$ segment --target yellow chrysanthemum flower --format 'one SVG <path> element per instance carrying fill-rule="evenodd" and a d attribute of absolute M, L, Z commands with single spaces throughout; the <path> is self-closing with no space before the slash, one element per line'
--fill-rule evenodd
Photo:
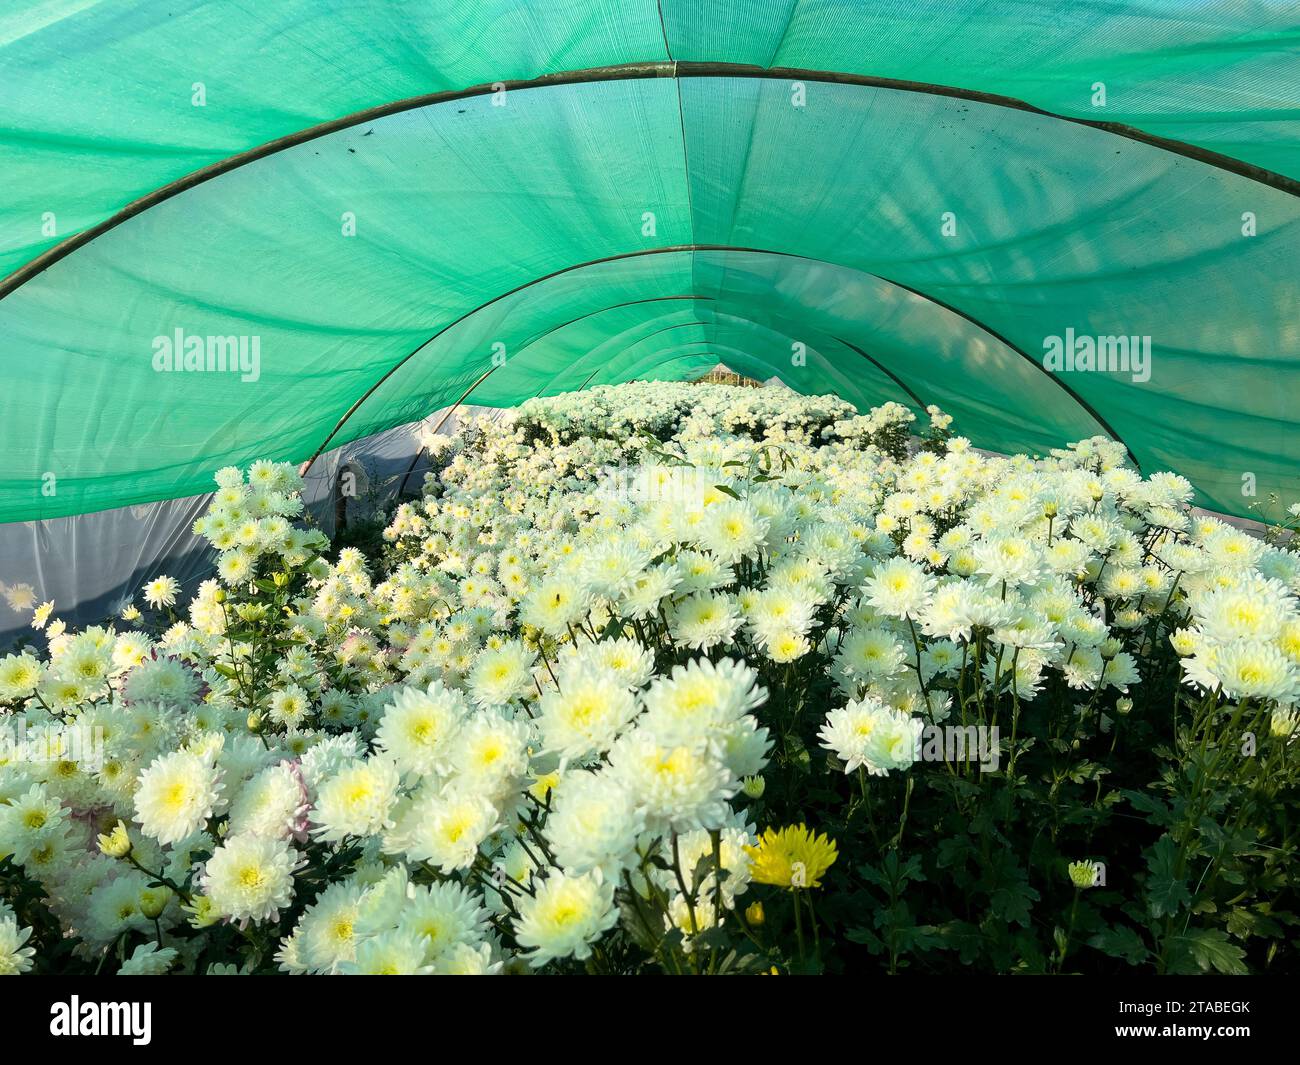
<path fill-rule="evenodd" d="M 754 881 L 790 889 L 819 887 L 823 876 L 837 859 L 836 843 L 823 834 L 815 834 L 802 824 L 777 830 L 769 828 L 763 833 L 757 846 L 744 848 L 753 860 L 752 877 Z"/>
<path fill-rule="evenodd" d="M 109 833 L 98 835 L 97 840 L 98 850 L 107 856 L 114 858 L 123 858 L 132 851 L 132 844 L 126 827 L 123 821 L 118 820 L 116 825 Z"/>

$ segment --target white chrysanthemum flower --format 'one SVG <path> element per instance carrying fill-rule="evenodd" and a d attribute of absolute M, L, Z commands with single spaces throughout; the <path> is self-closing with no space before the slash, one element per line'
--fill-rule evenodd
<path fill-rule="evenodd" d="M 203 826 L 216 810 L 221 799 L 222 787 L 219 768 L 211 759 L 185 751 L 178 751 L 157 757 L 140 776 L 135 798 L 135 814 L 144 832 L 164 844 L 178 842 Z"/>
<path fill-rule="evenodd" d="M 495 707 L 504 706 L 527 691 L 533 684 L 532 668 L 537 654 L 528 650 L 518 640 L 511 640 L 494 649 L 484 650 L 479 656 L 467 679 L 467 686 L 472 699 L 480 706 Z"/>
<path fill-rule="evenodd" d="M 588 667 L 566 671 L 561 691 L 547 692 L 540 702 L 539 725 L 545 749 L 572 760 L 605 751 L 637 713 L 636 699 L 612 671 Z"/>
<path fill-rule="evenodd" d="M 793 662 L 805 656 L 811 651 L 812 645 L 807 637 L 793 630 L 777 630 L 766 633 L 763 638 L 762 643 L 772 661 L 781 664 Z"/>
<path fill-rule="evenodd" d="M 238 791 L 230 806 L 228 829 L 229 835 L 248 834 L 274 839 L 286 839 L 297 832 L 309 809 L 305 785 L 300 774 L 286 761 L 262 769 Z"/>
<path fill-rule="evenodd" d="M 675 592 L 682 581 L 681 571 L 675 563 L 655 565 L 640 575 L 625 594 L 619 606 L 619 612 L 632 619 L 641 620 L 654 615 L 659 611 L 661 603 Z"/>
<path fill-rule="evenodd" d="M 463 942 L 452 949 L 434 963 L 433 970 L 438 975 L 453 975 L 457 976 L 480 975 L 499 975 L 504 963 L 494 957 L 491 943 L 482 943 L 475 946 Z"/>
<path fill-rule="evenodd" d="M 114 667 L 119 670 L 128 670 L 141 664 L 149 655 L 154 642 L 143 633 L 127 632 L 117 636 L 113 649 L 112 658 Z"/>
<path fill-rule="evenodd" d="M 741 621 L 736 602 L 726 594 L 697 593 L 686 598 L 674 606 L 669 618 L 671 630 L 678 643 L 695 650 L 706 650 L 717 645 L 731 642 L 740 627 Z"/>
<path fill-rule="evenodd" d="M 200 883 L 216 914 L 239 922 L 276 920 L 280 909 L 291 905 L 294 893 L 294 870 L 298 862 L 297 853 L 288 843 L 263 836 L 244 834 L 228 838 L 207 861 Z"/>
<path fill-rule="evenodd" d="M 364 837 L 390 827 L 390 815 L 399 784 L 399 770 L 395 762 L 386 757 L 373 757 L 344 767 L 320 786 L 315 810 L 311 813 L 318 837 L 324 842 L 337 842 L 348 836 Z"/>
<path fill-rule="evenodd" d="M 1294 741 L 1300 731 L 1300 712 L 1294 707 L 1274 707 L 1271 714 L 1270 725 L 1270 731 L 1272 735 L 1289 743 Z"/>
<path fill-rule="evenodd" d="M 614 904 L 614 885 L 603 880 L 599 871 L 572 876 L 561 871 L 548 876 L 538 887 L 534 896 L 522 898 L 518 903 L 519 915 L 514 927 L 516 940 L 525 949 L 531 966 L 540 967 L 553 960 L 572 956 L 580 961 L 590 955 L 592 943 L 617 922 L 618 912 Z"/>
<path fill-rule="evenodd" d="M 1104 686 L 1113 687 L 1122 692 L 1127 693 L 1130 685 L 1137 683 L 1140 679 L 1140 675 L 1136 661 L 1128 652 L 1119 652 L 1105 662 L 1102 678 Z"/>
<path fill-rule="evenodd" d="M 355 957 L 359 940 L 357 925 L 361 918 L 361 903 L 366 890 L 365 886 L 347 882 L 335 882 L 327 887 L 305 912 L 293 934 L 294 945 L 282 962 L 291 961 L 305 971 L 334 972 L 344 963 Z"/>
<path fill-rule="evenodd" d="M 1061 671 L 1068 685 L 1073 689 L 1094 690 L 1100 683 L 1105 664 L 1101 655 L 1095 648 L 1075 647 L 1061 666 Z"/>
<path fill-rule="evenodd" d="M 24 582 L 10 586 L 0 584 L 0 588 L 3 592 L 4 597 L 10 608 L 16 612 L 21 613 L 33 608 L 37 599 L 35 590 L 31 585 Z"/>
<path fill-rule="evenodd" d="M 288 729 L 299 728 L 305 723 L 310 711 L 310 702 L 306 691 L 298 684 L 290 684 L 273 692 L 270 699 L 268 714 L 272 721 Z"/>
<path fill-rule="evenodd" d="M 887 678 L 896 675 L 906 667 L 907 655 L 901 639 L 888 629 L 876 625 L 855 629 L 845 637 L 835 658 L 835 664 L 838 670 L 846 675 L 864 680 Z"/>
<path fill-rule="evenodd" d="M 751 879 L 753 857 L 747 848 L 757 845 L 757 840 L 750 829 L 739 824 L 723 827 L 719 833 L 718 852 L 721 868 L 726 873 L 721 882 L 721 893 L 724 910 L 734 909 L 737 897 L 746 892 Z M 688 885 L 699 897 L 713 899 L 716 886 L 716 875 L 712 869 L 697 881 L 695 875 L 701 859 L 715 856 L 714 841 L 711 832 L 695 831 L 680 835 L 678 842 L 678 858 Z M 655 870 L 662 877 L 662 885 L 670 889 L 676 887 L 675 875 L 662 870 Z"/>
<path fill-rule="evenodd" d="M 251 556 L 239 550 L 226 550 L 221 555 L 217 565 L 218 572 L 223 582 L 232 587 L 250 581 L 253 575 L 255 562 Z"/>
<path fill-rule="evenodd" d="M 597 546 L 584 560 L 582 570 L 583 577 L 594 594 L 612 599 L 616 599 L 630 591 L 651 561 L 651 552 L 625 539 L 611 539 Z"/>
<path fill-rule="evenodd" d="M 923 722 L 885 706 L 878 698 L 868 697 L 860 701 L 851 701 L 844 707 L 831 710 L 819 732 L 822 746 L 832 751 L 844 764 L 846 773 L 850 773 L 863 766 L 872 775 L 883 775 L 892 770 L 907 768 L 916 760 L 918 742 Z"/>
<path fill-rule="evenodd" d="M 869 604 L 881 614 L 890 617 L 915 619 L 921 616 L 933 592 L 935 582 L 919 565 L 904 558 L 893 558 L 877 566 L 864 584 L 864 593 Z"/>
<path fill-rule="evenodd" d="M 701 738 L 687 744 L 664 744 L 651 732 L 637 728 L 621 737 L 609 752 L 610 770 L 644 813 L 648 829 L 679 831 L 716 827 L 723 822 L 729 812 L 728 801 L 740 788 L 739 780 L 729 769 L 721 753 Z"/>
<path fill-rule="evenodd" d="M 814 613 L 808 600 L 785 588 L 763 590 L 753 598 L 752 604 L 746 613 L 751 625 L 760 636 L 776 633 L 793 632 L 801 635 L 807 633 L 813 622 Z"/>
<path fill-rule="evenodd" d="M 39 606 L 35 608 L 34 614 L 30 624 L 33 629 L 39 630 L 43 629 L 50 619 L 55 607 L 55 603 L 51 600 L 43 603 Z"/>
<path fill-rule="evenodd" d="M 393 831 L 389 846 L 404 853 L 412 862 L 428 862 L 446 874 L 473 866 L 482 844 L 499 827 L 500 821 L 496 808 L 484 797 L 460 787 L 437 788 L 426 786 L 407 810 Z"/>
<path fill-rule="evenodd" d="M 423 940 L 425 961 L 431 964 L 442 961 L 462 947 L 477 948 L 487 932 L 489 911 L 482 906 L 482 899 L 467 887 L 452 881 L 414 888 L 411 896 L 403 902 L 398 921 L 399 930 L 412 933 Z"/>
<path fill-rule="evenodd" d="M 747 501 L 729 499 L 709 507 L 702 522 L 696 528 L 698 542 L 720 560 L 730 564 L 755 555 L 761 546 L 768 529 L 768 521 L 759 515 Z"/>
<path fill-rule="evenodd" d="M 1004 585 L 1009 588 L 1034 585 L 1041 579 L 1044 569 L 1042 555 L 1036 544 L 1025 536 L 1009 534 L 998 534 L 983 539 L 975 544 L 973 551 L 977 564 L 977 571 L 984 574 L 990 587 Z"/>
<path fill-rule="evenodd" d="M 545 831 L 559 865 L 570 873 L 581 873 L 600 868 L 609 879 L 616 880 L 623 869 L 635 863 L 637 839 L 645 828 L 644 818 L 630 792 L 611 774 L 580 771 L 567 776 L 557 795 L 554 808 L 547 819 Z"/>
<path fill-rule="evenodd" d="M 63 676 L 81 683 L 89 690 L 99 688 L 113 668 L 111 647 L 103 647 L 93 643 L 85 642 L 79 637 L 74 637 L 72 641 L 55 659 L 56 668 Z"/>
<path fill-rule="evenodd" d="M 1193 598 L 1192 606 L 1202 632 L 1211 640 L 1225 642 L 1239 639 L 1272 640 L 1280 634 L 1285 623 L 1296 616 L 1296 600 L 1282 583 L 1250 575 L 1223 588 L 1216 588 Z"/>
<path fill-rule="evenodd" d="M 424 775 L 450 768 L 447 762 L 452 743 L 469 710 L 462 693 L 447 687 L 440 681 L 434 681 L 425 689 L 407 687 L 400 689 L 385 710 L 376 735 L 376 746 L 388 754 L 402 771 L 411 771 Z"/>
<path fill-rule="evenodd" d="M 1300 677 L 1294 664 L 1271 643 L 1255 640 L 1239 640 L 1209 648 L 1183 663 L 1189 681 L 1208 690 L 1220 685 L 1227 696 L 1233 698 L 1263 697 L 1285 702 L 1294 701 L 1300 687 Z"/>
<path fill-rule="evenodd" d="M 0 975 L 17 975 L 30 971 L 34 963 L 35 948 L 27 945 L 33 930 L 29 927 L 20 928 L 16 917 L 6 908 L 0 908 Z"/>
<path fill-rule="evenodd" d="M 524 598 L 520 613 L 521 624 L 532 626 L 552 636 L 561 636 L 566 634 L 570 626 L 585 616 L 590 607 L 590 597 L 584 588 L 577 586 L 572 579 L 558 576 L 541 581 L 532 587 Z"/>
<path fill-rule="evenodd" d="M 1045 656 L 1039 651 L 1022 649 L 1017 655 L 1002 654 L 1000 661 L 993 653 L 987 656 L 982 668 L 982 675 L 993 690 L 1006 691 L 1013 687 L 1018 697 L 1023 700 L 1032 700 L 1041 690 L 1043 669 L 1046 662 Z M 1126 686 L 1129 680 L 1120 670 L 1114 673 L 1112 678 Z"/>
<path fill-rule="evenodd" d="M 742 662 L 726 658 L 715 664 L 706 659 L 697 659 L 686 665 L 674 666 L 670 676 L 656 678 L 644 695 L 646 712 L 638 727 L 651 731 L 660 743 L 668 745 L 688 744 L 701 740 L 715 740 L 739 719 L 765 702 L 768 694 L 757 682 L 757 672 Z"/>
<path fill-rule="evenodd" d="M 633 638 L 619 637 L 611 639 L 604 639 L 594 644 L 566 645 L 557 667 L 557 675 L 562 687 L 567 673 L 572 670 L 591 667 L 613 672 L 624 686 L 633 691 L 642 687 L 654 675 L 654 653 Z"/>
<path fill-rule="evenodd" d="M 165 974 L 175 962 L 179 952 L 174 948 L 160 948 L 157 943 L 145 943 L 136 947 L 131 957 L 124 962 L 118 971 L 118 975 L 156 976 Z"/>
<path fill-rule="evenodd" d="M 1280 651 L 1294 663 L 1300 666 L 1300 617 L 1293 617 L 1283 622 L 1276 639 L 1276 643 Z"/>
<path fill-rule="evenodd" d="M 244 483 L 242 470 L 235 466 L 227 466 L 217 471 L 214 479 L 219 488 L 226 489 L 242 487 Z M 234 502 L 236 502 L 243 497 L 241 492 Z"/>
<path fill-rule="evenodd" d="M 201 682 L 193 670 L 177 659 L 166 656 L 143 660 L 126 675 L 123 693 L 129 703 L 160 703 L 174 707 L 188 707 L 196 700 Z"/>
<path fill-rule="evenodd" d="M 180 584 L 173 577 L 162 575 L 147 583 L 143 590 L 143 597 L 148 604 L 156 608 L 161 607 L 171 607 L 175 605 L 176 598 L 180 591 Z"/>
<path fill-rule="evenodd" d="M 1254 565 L 1264 553 L 1266 546 L 1263 541 L 1245 532 L 1221 523 L 1201 539 L 1200 545 L 1210 561 L 1227 569 L 1240 572 Z"/>
<path fill-rule="evenodd" d="M 0 700 L 12 701 L 30 696 L 41 682 L 43 669 L 39 660 L 27 652 L 16 654 L 9 654 L 0 660 Z"/>
<path fill-rule="evenodd" d="M 419 936 L 395 928 L 361 940 L 358 944 L 354 957 L 341 963 L 338 970 L 341 975 L 427 975 L 433 972 L 432 966 L 426 964 L 424 945 Z"/>
<path fill-rule="evenodd" d="M 691 937 L 718 926 L 718 914 L 712 898 L 704 895 L 698 896 L 692 904 L 681 892 L 676 892 L 670 898 L 667 912 L 664 918 L 665 928 L 670 929 L 676 928 L 683 936 L 682 950 L 689 955 L 694 948 Z"/>
<path fill-rule="evenodd" d="M 362 758 L 363 743 L 355 732 L 347 732 L 342 734 L 323 738 L 303 754 L 300 759 L 300 767 L 305 782 L 310 792 L 318 792 L 322 783 L 339 772 L 345 766 Z"/>
<path fill-rule="evenodd" d="M 489 798 L 498 797 L 503 791 L 515 789 L 528 770 L 529 754 L 528 745 L 533 732 L 526 720 L 512 720 L 491 709 L 474 714 L 458 732 L 453 743 L 450 761 L 456 768 L 459 782 Z"/>
<path fill-rule="evenodd" d="M 36 852 L 62 839 L 67 829 L 69 811 L 62 803 L 49 784 L 33 783 L 25 792 L 0 805 L 0 854 L 12 854 L 16 863 L 27 865 Z"/>

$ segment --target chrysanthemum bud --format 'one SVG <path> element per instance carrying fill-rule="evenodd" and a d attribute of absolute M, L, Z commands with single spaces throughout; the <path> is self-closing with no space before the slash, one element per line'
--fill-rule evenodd
<path fill-rule="evenodd" d="M 255 733 L 261 732 L 264 722 L 262 714 L 257 711 L 251 711 L 247 717 L 247 726 L 250 732 Z"/>
<path fill-rule="evenodd" d="M 1073 885 L 1079 889 L 1087 889 L 1095 886 L 1097 878 L 1097 867 L 1094 862 L 1084 860 L 1069 863 L 1068 868 L 1069 877 Z"/>
<path fill-rule="evenodd" d="M 119 820 L 110 833 L 97 836 L 97 843 L 99 851 L 109 857 L 121 859 L 126 857 L 132 851 L 132 844 L 124 822 Z"/>
<path fill-rule="evenodd" d="M 226 599 L 226 592 L 222 589 L 218 588 L 213 592 L 212 597 L 213 601 L 217 603 L 223 603 Z"/>
<path fill-rule="evenodd" d="M 760 775 L 745 777 L 742 782 L 742 787 L 745 795 L 751 799 L 758 799 L 762 797 L 765 792 L 765 779 Z"/>
<path fill-rule="evenodd" d="M 1270 732 L 1275 737 L 1290 740 L 1300 727 L 1300 716 L 1294 708 L 1286 709 L 1279 707 L 1275 707 L 1272 713 L 1270 724 Z"/>
<path fill-rule="evenodd" d="M 160 917 L 166 908 L 172 897 L 172 892 L 167 887 L 155 887 L 146 889 L 141 893 L 140 902 L 140 912 L 147 920 L 154 920 Z"/>
<path fill-rule="evenodd" d="M 753 926 L 760 926 L 764 924 L 765 920 L 765 912 L 762 903 L 756 901 L 746 908 L 745 913 L 746 921 Z"/>
<path fill-rule="evenodd" d="M 1126 697 L 1122 697 L 1116 700 L 1116 712 L 1120 715 L 1126 715 L 1131 712 L 1133 705 L 1133 699 Z"/>

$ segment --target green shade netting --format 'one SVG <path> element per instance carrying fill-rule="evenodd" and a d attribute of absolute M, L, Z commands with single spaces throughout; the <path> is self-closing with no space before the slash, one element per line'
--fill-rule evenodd
<path fill-rule="evenodd" d="M 1150 0 L 1134 3 L 1039 3 L 975 0 L 490 0 L 437 4 L 424 0 L 171 0 L 31 0 L 0 13 L 0 133 L 5 199 L 0 215 L 0 274 L 6 273 L 64 236 L 95 224 L 130 201 L 181 176 L 278 137 L 376 105 L 433 92 L 601 66 L 650 61 L 711 61 L 860 73 L 1005 94 L 1064 115 L 1125 123 L 1300 178 L 1300 72 L 1294 56 L 1300 41 L 1300 16 L 1291 0 Z M 1094 84 L 1106 86 L 1105 107 L 1094 106 Z M 43 232 L 45 213 L 53 213 L 56 235 Z M 192 105 L 196 83 L 203 85 L 204 107 Z"/>
<path fill-rule="evenodd" d="M 0 522 L 81 512 L 205 491 L 217 467 L 264 457 L 292 460 L 422 416 L 472 391 L 470 402 L 506 405 L 537 395 L 638 378 L 692 379 L 718 363 L 810 393 L 837 392 L 857 405 L 940 403 L 982 447 L 1039 451 L 1103 431 L 1120 437 L 1144 469 L 1174 468 L 1195 482 L 1204 505 L 1244 513 L 1243 476 L 1291 501 L 1300 494 L 1295 432 L 1297 198 L 1258 179 L 1103 130 L 986 101 L 809 78 L 797 107 L 788 78 L 629 77 L 519 89 L 418 106 L 276 151 L 155 204 L 54 263 L 0 300 L 0 384 L 6 397 L 0 452 Z M 1284 173 L 1298 174 L 1294 9 L 1280 4 L 1077 5 L 1051 12 L 1028 4 L 671 3 L 583 3 L 475 4 L 435 13 L 428 4 L 143 5 L 66 0 L 0 16 L 5 202 L 0 211 L 0 251 L 11 268 L 164 183 L 270 139 L 370 106 L 441 89 L 666 58 L 855 72 L 1006 93 L 1060 114 L 1124 122 Z M 1044 339 L 1065 334 L 1151 337 L 1151 375 L 1043 371 Z M 257 338 L 260 375 L 154 372 L 155 339 L 182 335 Z M 1108 83 L 1104 116 L 1089 103 L 1095 81 Z M 40 235 L 45 210 L 59 218 L 57 237 Z M 191 107 L 191 83 L 202 81 L 208 106 Z"/>

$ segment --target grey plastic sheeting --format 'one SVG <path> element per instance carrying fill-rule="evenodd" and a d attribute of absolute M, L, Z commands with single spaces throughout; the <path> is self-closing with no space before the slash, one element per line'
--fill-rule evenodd
<path fill-rule="evenodd" d="M 183 600 L 213 572 L 215 552 L 190 530 L 209 503 L 210 493 L 185 498 L 47 520 L 0 524 L 0 653 L 24 642 L 44 643 L 31 628 L 32 606 L 53 599 L 57 616 L 76 629 L 114 617 L 131 597 L 142 606 L 138 592 L 145 582 L 165 573 L 183 584 Z M 336 532 L 335 484 L 344 468 L 356 473 L 356 498 L 347 502 L 350 521 L 394 499 L 405 481 L 407 493 L 418 492 L 428 465 L 417 438 L 421 427 L 431 429 L 443 419 L 439 411 L 426 419 L 367 437 L 320 455 L 306 475 L 305 504 L 316 525 L 330 537 Z M 445 420 L 439 435 L 454 435 L 462 417 L 479 413 L 500 413 L 477 407 L 462 407 Z"/>

